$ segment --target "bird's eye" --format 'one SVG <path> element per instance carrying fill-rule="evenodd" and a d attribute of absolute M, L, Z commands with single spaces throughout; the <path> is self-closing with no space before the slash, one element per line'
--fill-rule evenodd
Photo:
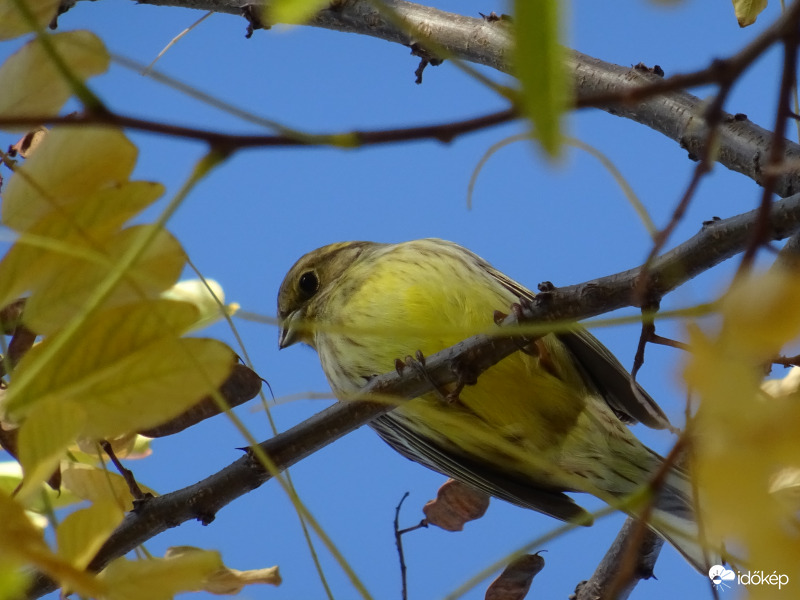
<path fill-rule="evenodd" d="M 315 272 L 311 271 L 306 271 L 300 277 L 298 283 L 299 290 L 308 298 L 309 298 L 315 294 L 319 288 L 319 280 Z"/>

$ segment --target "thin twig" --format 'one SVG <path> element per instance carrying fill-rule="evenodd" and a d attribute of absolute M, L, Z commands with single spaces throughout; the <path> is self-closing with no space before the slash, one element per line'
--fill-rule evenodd
<path fill-rule="evenodd" d="M 691 349 L 689 345 L 685 343 L 658 335 L 654 333 L 651 337 L 649 341 L 652 343 L 686 351 L 690 351 Z"/>
<path fill-rule="evenodd" d="M 124 466 L 118 458 L 111 445 L 108 441 L 102 440 L 100 443 L 101 448 L 109 458 L 124 479 L 132 496 L 136 500 L 143 500 L 145 496 L 138 484 L 132 471 Z"/>
<path fill-rule="evenodd" d="M 314 135 L 237 135 L 149 120 L 111 112 L 99 113 L 84 113 L 66 116 L 37 115 L 21 117 L 0 117 L 0 126 L 31 126 L 43 124 L 69 126 L 105 125 L 201 141 L 225 155 L 241 150 L 262 147 L 289 147 L 322 145 L 348 148 L 404 142 L 427 139 L 448 143 L 460 136 L 508 122 L 517 118 L 516 110 L 510 108 L 472 118 L 429 125 L 376 130 L 357 131 Z"/>
<path fill-rule="evenodd" d="M 407 569 L 405 561 L 402 540 L 402 536 L 405 530 L 400 531 L 399 522 L 399 518 L 401 507 L 405 500 L 409 496 L 409 492 L 405 492 L 395 509 L 394 528 L 394 533 L 400 566 L 401 580 L 401 596 L 402 600 L 407 600 L 408 596 L 407 589 Z"/>

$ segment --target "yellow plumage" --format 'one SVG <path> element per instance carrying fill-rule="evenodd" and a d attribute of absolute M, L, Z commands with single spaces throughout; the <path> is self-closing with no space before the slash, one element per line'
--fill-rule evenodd
<path fill-rule="evenodd" d="M 620 500 L 648 483 L 663 461 L 639 442 L 623 422 L 640 421 L 652 427 L 667 427 L 666 417 L 643 390 L 630 388 L 627 374 L 613 356 L 586 331 L 544 336 L 525 350 L 511 355 L 480 375 L 476 384 L 463 387 L 456 400 L 447 400 L 441 391 L 403 403 L 371 424 L 390 445 L 411 459 L 496 496 L 565 520 L 580 520 L 588 515 L 563 491 L 588 491 L 608 501 Z M 282 323 L 280 347 L 300 341 L 315 347 L 334 393 L 341 399 L 353 398 L 371 377 L 395 369 L 395 361 L 420 351 L 429 356 L 474 334 L 492 330 L 494 310 L 507 311 L 512 304 L 533 294 L 463 247 L 442 240 L 428 239 L 396 244 L 349 242 L 322 247 L 301 258 L 288 273 L 279 291 L 278 310 Z M 694 532 L 690 487 L 684 474 L 673 468 L 654 504 L 661 532 L 700 570 L 704 565 L 703 552 L 692 539 Z"/>

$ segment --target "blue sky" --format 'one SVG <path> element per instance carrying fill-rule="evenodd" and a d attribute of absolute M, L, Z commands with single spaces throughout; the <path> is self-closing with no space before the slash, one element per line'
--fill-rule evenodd
<path fill-rule="evenodd" d="M 285 272 L 301 254 L 327 243 L 350 239 L 394 242 L 435 235 L 467 246 L 531 289 L 545 279 L 564 286 L 640 265 L 651 247 L 647 233 L 611 177 L 592 156 L 570 149 L 556 166 L 526 143 L 505 147 L 489 161 L 477 182 L 471 211 L 466 206 L 467 185 L 474 166 L 491 144 L 523 130 L 518 123 L 463 137 L 448 145 L 426 142 L 348 151 L 297 148 L 245 151 L 234 156 L 195 189 L 169 225 L 201 271 L 222 283 L 228 298 L 251 312 L 275 316 L 275 295 Z M 248 41 L 243 18 L 215 14 L 183 39 L 156 65 L 158 69 L 209 94 L 263 116 L 314 133 L 393 127 L 467 118 L 503 107 L 501 100 L 448 64 L 426 70 L 422 86 L 413 84 L 417 61 L 406 48 L 374 39 L 301 27 L 258 31 Z M 395 505 L 409 491 L 401 518 L 403 526 L 414 524 L 444 478 L 397 456 L 366 427 L 303 461 L 291 471 L 300 495 L 376 598 L 399 598 L 399 568 L 391 529 Z M 592 56 L 623 65 L 658 64 L 669 74 L 705 67 L 713 57 L 726 56 L 751 40 L 780 9 L 775 1 L 755 26 L 741 31 L 729 3 L 697 0 L 673 3 L 576 1 L 567 10 L 568 45 Z M 189 523 L 154 539 L 146 545 L 156 555 L 172 544 L 221 549 L 227 565 L 241 569 L 279 564 L 285 581 L 280 588 L 248 588 L 241 597 L 287 599 L 323 597 L 293 509 L 278 486 L 270 483 L 221 511 L 210 527 Z M 405 538 L 410 599 L 441 598 L 475 572 L 559 524 L 547 517 L 494 501 L 487 515 L 456 535 L 431 528 Z M 676 143 L 637 124 L 597 111 L 584 111 L 567 119 L 569 134 L 600 149 L 616 163 L 660 226 L 666 223 L 695 166 Z M 60 18 L 60 29 L 89 28 L 100 35 L 112 52 L 147 63 L 176 35 L 202 13 L 108 0 L 82 3 Z M 170 439 L 156 440 L 151 459 L 129 464 L 141 481 L 163 493 L 193 483 L 238 458 L 243 440 L 221 416 Z M 117 65 L 91 85 L 113 110 L 132 115 L 226 131 L 261 132 L 256 128 Z M 535 579 L 530 598 L 567 597 L 579 580 L 588 578 L 624 519 L 619 515 L 545 545 L 546 568 Z M 238 320 L 239 327 L 256 368 L 279 397 L 329 390 L 313 350 L 296 346 L 278 353 L 276 327 Z M 749 180 L 718 166 L 702 185 L 673 241 L 687 239 L 711 216 L 728 217 L 755 207 L 761 191 Z M 204 150 L 202 144 L 131 132 L 141 151 L 135 178 L 161 181 L 174 194 Z M 745 113 L 764 128 L 772 126 L 779 54 L 773 51 L 754 65 L 735 88 L 725 109 Z M 655 570 L 659 580 L 640 583 L 632 598 L 710 598 L 707 579 L 695 573 L 674 550 L 665 548 Z M 684 396 L 679 377 L 681 357 L 676 350 L 650 347 L 640 380 L 676 423 L 681 423 Z M 725 283 L 726 267 L 681 288 L 663 303 L 667 308 L 710 299 Z M 632 363 L 639 328 L 630 326 L 596 331 L 627 367 Z M 289 427 L 329 404 L 320 400 L 292 400 L 272 408 L 280 428 Z M 466 15 L 509 11 L 505 3 L 456 0 L 429 4 Z M 326 552 L 319 550 L 336 598 L 356 598 L 354 590 Z M 257 439 L 270 437 L 266 419 L 253 403 L 237 410 Z M 670 448 L 671 437 L 636 428 L 642 439 L 662 454 Z M 658 331 L 681 338 L 681 325 L 666 322 Z M 233 344 L 232 334 L 220 325 L 211 332 Z M 0 45 L 2 59 L 18 44 Z M 597 500 L 581 497 L 584 506 L 599 508 Z M 485 583 L 466 597 L 482 598 Z M 16 137 L 0 133 L 4 148 Z"/>

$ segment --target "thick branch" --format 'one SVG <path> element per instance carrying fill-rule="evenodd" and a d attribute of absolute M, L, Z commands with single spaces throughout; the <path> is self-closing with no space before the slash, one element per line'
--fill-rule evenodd
<path fill-rule="evenodd" d="M 510 32 L 506 23 L 462 16 L 400 0 L 385 0 L 399 17 L 427 36 L 454 57 L 510 73 Z M 624 103 L 608 101 L 597 106 L 613 114 L 633 120 L 662 133 L 677 142 L 693 156 L 702 156 L 708 134 L 703 119 L 704 103 L 698 98 L 681 90 Z M 726 114 L 720 127 L 716 160 L 730 169 L 746 175 L 758 183 L 762 182 L 762 166 L 769 152 L 771 133 L 747 120 L 743 115 L 734 116 Z M 569 69 L 573 72 L 577 98 L 624 98 L 630 90 L 662 81 L 658 76 L 606 62 L 575 51 L 569 57 Z M 406 45 L 417 42 L 395 27 L 367 0 L 339 0 L 333 8 L 321 11 L 309 24 L 316 27 L 371 36 Z M 260 0 L 246 5 L 240 0 L 138 0 L 145 4 L 176 6 L 230 14 L 242 15 L 248 6 L 248 14 L 259 14 L 267 0 Z M 778 176 L 774 192 L 785 197 L 800 190 L 800 172 L 793 170 Z M 787 141 L 784 153 L 784 162 L 800 161 L 800 146 Z M 780 25 L 795 23 L 799 4 L 795 2 L 788 9 L 786 19 Z M 697 78 L 689 78 L 686 83 L 699 84 Z M 774 35 L 782 29 L 776 25 Z M 760 48 L 764 44 L 752 44 Z"/>
<path fill-rule="evenodd" d="M 634 518 L 628 518 L 609 549 L 604 556 L 590 579 L 578 585 L 575 596 L 576 600 L 595 600 L 612 597 L 616 600 L 626 600 L 639 580 L 653 578 L 653 570 L 664 540 L 651 530 L 646 529 L 642 546 L 634 555 L 636 559 L 633 572 L 633 577 L 611 597 L 608 592 L 613 587 L 619 573 L 620 563 L 630 552 L 630 542 L 639 526 Z"/>
<path fill-rule="evenodd" d="M 129 514 L 100 551 L 89 567 L 99 570 L 112 559 L 123 555 L 157 534 L 193 518 L 209 524 L 219 509 L 267 481 L 271 476 L 250 456 L 245 456 L 213 475 L 191 486 L 144 502 Z M 759 213 L 755 210 L 728 219 L 708 224 L 694 237 L 652 262 L 649 270 L 654 292 L 664 294 L 745 249 Z M 376 378 L 364 389 L 364 395 L 414 398 L 432 389 L 433 385 L 442 386 L 456 380 L 459 370 L 453 366 L 468 364 L 472 372 L 480 373 L 520 348 L 519 340 L 509 337 L 477 335 L 426 359 L 426 377 L 409 368 L 403 374 L 391 373 Z M 282 471 L 323 447 L 391 409 L 391 405 L 366 402 L 340 402 L 291 429 L 260 445 L 277 469 Z M 589 282 L 557 289 L 538 295 L 525 316 L 532 321 L 581 319 L 631 305 L 640 267 Z M 769 235 L 771 239 L 783 239 L 800 229 L 800 194 L 775 203 L 771 213 Z M 43 576 L 38 576 L 29 597 L 38 597 L 56 588 L 56 584 Z"/>

